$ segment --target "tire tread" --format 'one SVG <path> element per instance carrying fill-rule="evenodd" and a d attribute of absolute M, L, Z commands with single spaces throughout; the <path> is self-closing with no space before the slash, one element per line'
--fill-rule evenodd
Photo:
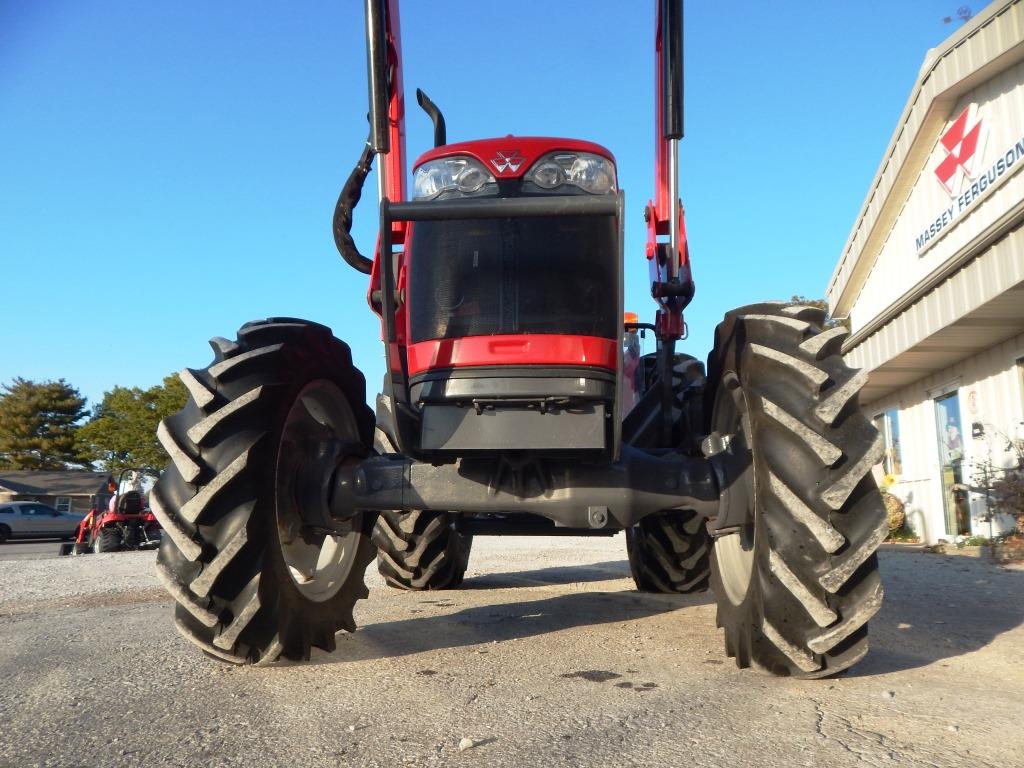
<path fill-rule="evenodd" d="M 757 488 L 762 554 L 755 553 L 754 582 L 741 606 L 732 605 L 722 591 L 717 561 L 713 558 L 713 583 L 719 595 L 717 623 L 725 629 L 725 647 L 741 667 L 753 665 L 778 673 L 814 678 L 832 675 L 852 665 L 867 652 L 867 622 L 880 608 L 883 592 L 874 553 L 887 532 L 885 511 L 870 472 L 880 455 L 880 436 L 858 408 L 859 392 L 868 379 L 864 373 L 847 367 L 838 353 L 848 333 L 842 328 L 823 329 L 824 314 L 816 308 L 756 305 L 729 313 L 716 332 L 716 346 L 709 360 L 709 403 L 714 402 L 714 388 L 727 370 L 737 373 L 746 398 L 753 435 L 753 458 Z M 807 321 L 803 331 L 789 320 Z"/>
<path fill-rule="evenodd" d="M 390 587 L 408 590 L 434 590 L 454 588 L 462 583 L 468 564 L 472 538 L 454 531 L 452 515 L 445 512 L 414 510 L 409 512 L 385 512 L 380 514 L 372 534 L 372 540 L 378 550 L 378 571 Z"/>
<path fill-rule="evenodd" d="M 176 600 L 175 623 L 179 632 L 209 656 L 235 664 L 274 662 L 277 658 L 308 659 L 312 644 L 330 651 L 334 646 L 334 633 L 340 629 L 354 630 L 353 603 L 367 594 L 362 573 L 373 554 L 367 537 L 358 535 L 356 561 L 346 583 L 329 602 L 306 605 L 275 568 L 269 533 L 273 504 L 265 496 L 268 480 L 265 463 L 276 455 L 276 446 L 268 438 L 274 422 L 291 406 L 286 390 L 304 385 L 303 375 L 335 380 L 352 409 L 361 441 L 371 444 L 374 416 L 365 403 L 365 380 L 352 368 L 350 351 L 323 326 L 297 321 L 279 323 L 269 320 L 245 325 L 234 342 L 218 337 L 210 341 L 215 360 L 204 370 L 184 369 L 180 375 L 190 397 L 183 410 L 161 422 L 162 443 L 173 447 L 170 464 L 151 494 L 152 512 L 168 535 L 163 538 L 157 560 L 157 576 Z"/>

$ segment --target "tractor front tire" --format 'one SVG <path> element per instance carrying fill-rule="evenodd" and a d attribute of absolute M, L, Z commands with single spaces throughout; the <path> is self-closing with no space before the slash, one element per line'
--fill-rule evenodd
<path fill-rule="evenodd" d="M 390 587 L 407 590 L 439 590 L 461 586 L 468 563 L 473 538 L 455 531 L 453 517 L 450 513 L 424 510 L 415 510 L 408 512 L 395 511 L 380 513 L 371 537 L 378 550 L 378 571 Z"/>
<path fill-rule="evenodd" d="M 691 593 L 707 591 L 709 585 L 711 540 L 706 528 L 704 519 L 691 510 L 659 512 L 645 517 L 637 524 L 626 529 L 627 552 L 631 571 L 636 586 L 641 591 L 667 593 Z"/>
<path fill-rule="evenodd" d="M 157 562 L 157 574 L 177 602 L 174 619 L 181 634 L 211 656 L 236 664 L 273 662 L 279 658 L 307 660 L 313 646 L 332 652 L 338 630 L 354 631 L 353 605 L 369 594 L 362 578 L 374 552 L 367 533 L 373 519 L 360 512 L 351 517 L 351 533 L 330 536 L 321 528 L 306 525 L 301 511 L 311 503 L 326 503 L 324 477 L 336 464 L 365 455 L 371 445 L 375 417 L 365 404 L 365 378 L 352 366 L 350 350 L 323 326 L 294 319 L 272 319 L 243 325 L 235 342 L 220 338 L 211 341 L 215 361 L 203 371 L 183 370 L 180 377 L 191 395 L 183 410 L 162 422 L 157 435 L 173 461 L 151 493 L 151 508 L 164 530 Z"/>
<path fill-rule="evenodd" d="M 811 678 L 830 676 L 851 666 L 867 654 L 867 622 L 881 607 L 883 592 L 875 551 L 888 532 L 885 508 L 870 471 L 882 455 L 880 436 L 858 407 L 858 394 L 867 376 L 844 365 L 839 349 L 848 332 L 840 327 L 823 329 L 824 313 L 817 308 L 762 303 L 730 312 L 716 330 L 715 346 L 708 363 L 710 432 L 717 433 L 745 469 L 726 489 L 725 504 L 743 504 L 749 521 L 715 540 L 712 557 L 712 585 L 717 601 L 717 623 L 724 628 L 726 653 L 742 668 L 754 665 L 775 674 Z"/>
<path fill-rule="evenodd" d="M 92 544 L 93 552 L 97 554 L 113 552 L 119 551 L 123 549 L 123 541 L 121 533 L 116 528 L 110 527 L 99 529 L 95 535 Z"/>

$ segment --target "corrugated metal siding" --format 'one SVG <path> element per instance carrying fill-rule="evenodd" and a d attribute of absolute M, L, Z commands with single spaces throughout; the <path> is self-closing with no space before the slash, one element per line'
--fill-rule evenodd
<path fill-rule="evenodd" d="M 850 364 L 871 371 L 978 308 L 1019 285 L 1024 279 L 1024 228 L 1018 228 L 971 262 L 859 345 L 848 351 L 847 358 Z"/>
<path fill-rule="evenodd" d="M 1024 159 L 1016 161 L 1010 173 L 1015 174 L 988 196 L 973 204 L 929 250 L 919 257 L 914 240 L 942 211 L 953 203 L 936 179 L 933 170 L 944 159 L 945 151 L 937 145 L 915 181 L 914 188 L 894 224 L 851 309 L 850 317 L 854 328 L 860 328 L 900 298 L 908 288 L 920 281 L 953 256 L 1024 197 L 1024 175 L 1017 169 L 1024 168 Z M 1020 63 L 967 94 L 955 104 L 949 116 L 952 120 L 971 103 L 975 103 L 987 129 L 987 141 L 975 171 L 983 173 L 1007 147 L 1011 147 L 1024 136 L 1024 63 Z"/>
<path fill-rule="evenodd" d="M 910 519 L 923 525 L 923 532 L 933 541 L 944 534 L 944 525 L 934 404 L 934 398 L 950 391 L 958 391 L 961 409 L 961 423 L 964 431 L 965 481 L 969 482 L 980 464 L 990 458 L 997 464 L 1006 462 L 1012 457 L 1003 450 L 1004 442 L 998 432 L 1012 436 L 1024 417 L 1024 386 L 1014 361 L 1024 357 L 1024 333 L 1006 341 L 864 406 L 865 412 L 872 417 L 890 408 L 898 409 L 903 473 L 890 490 L 906 502 Z M 987 536 L 989 526 L 978 519 L 984 512 L 984 500 L 980 494 L 972 493 L 973 530 Z M 982 422 L 987 435 L 981 439 L 971 439 L 971 422 Z"/>
<path fill-rule="evenodd" d="M 954 97 L 949 92 L 959 86 L 970 88 L 973 84 L 962 85 L 975 73 L 1013 51 L 1020 51 L 1024 40 L 1024 7 L 1019 0 L 1015 0 L 984 12 L 958 34 L 964 37 L 950 38 L 932 66 L 932 53 L 926 60 L 919 82 L 911 95 L 863 206 L 826 291 L 830 306 L 841 314 L 846 314 L 901 208 L 930 153 L 949 112 L 949 103 Z"/>

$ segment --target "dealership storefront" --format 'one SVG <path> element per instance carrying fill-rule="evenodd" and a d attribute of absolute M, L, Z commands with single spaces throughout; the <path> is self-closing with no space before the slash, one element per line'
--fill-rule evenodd
<path fill-rule="evenodd" d="M 861 402 L 884 436 L 886 452 L 879 474 L 906 504 L 909 523 L 929 542 L 970 534 L 988 536 L 1006 529 L 1010 519 L 989 516 L 986 489 L 1005 468 L 1016 464 L 1024 434 L 1024 2 L 995 3 L 928 54 L 827 290 L 832 315 L 849 318 L 851 334 L 844 348 L 849 362 L 868 373 Z"/>

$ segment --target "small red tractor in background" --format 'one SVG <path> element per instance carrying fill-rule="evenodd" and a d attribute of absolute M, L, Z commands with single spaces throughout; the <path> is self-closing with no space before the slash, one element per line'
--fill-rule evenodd
<path fill-rule="evenodd" d="M 144 491 L 143 472 L 136 470 L 123 470 L 116 484 L 110 481 L 106 491 L 93 496 L 91 508 L 78 527 L 75 541 L 61 545 L 60 555 L 64 555 L 113 552 L 131 550 L 155 549 L 160 545 L 162 531 L 159 523 L 146 503 Z"/>
<path fill-rule="evenodd" d="M 176 601 L 175 621 L 181 634 L 211 656 L 239 664 L 309 658 L 312 646 L 333 651 L 338 630 L 354 631 L 353 605 L 368 594 L 362 575 L 375 554 L 385 582 L 401 589 L 446 589 L 462 583 L 474 535 L 609 536 L 623 531 L 635 583 L 640 590 L 679 594 L 713 588 L 728 655 L 776 674 L 823 678 L 846 669 L 867 653 L 867 621 L 881 607 L 882 591 L 875 551 L 888 532 L 885 510 L 870 471 L 882 455 L 878 434 L 857 404 L 865 378 L 840 357 L 846 329 L 829 326 L 821 309 L 780 303 L 756 304 L 729 311 L 717 329 L 708 366 L 674 348 L 686 336 L 683 311 L 695 294 L 679 192 L 678 142 L 682 135 L 682 0 L 658 0 L 656 28 L 656 197 L 644 209 L 648 235 L 644 256 L 656 309 L 652 324 L 623 319 L 624 201 L 611 151 L 577 139 L 512 136 L 448 144 L 441 111 L 419 90 L 416 98 L 433 122 L 435 146 L 413 163 L 412 189 L 407 191 L 403 75 L 397 0 L 366 0 L 370 114 L 370 138 L 338 201 L 334 221 L 335 242 L 347 263 L 368 276 L 367 303 L 380 318 L 387 373 L 373 413 L 348 347 L 322 325 L 286 317 L 246 323 L 234 339 L 213 338 L 213 363 L 180 374 L 191 395 L 183 410 L 162 422 L 158 435 L 172 460 L 149 498 L 165 533 L 156 572 Z M 360 254 L 350 235 L 352 215 L 375 154 L 378 158 L 378 243 L 372 260 Z M 654 355 L 639 355 L 638 328 L 658 341 Z"/>

